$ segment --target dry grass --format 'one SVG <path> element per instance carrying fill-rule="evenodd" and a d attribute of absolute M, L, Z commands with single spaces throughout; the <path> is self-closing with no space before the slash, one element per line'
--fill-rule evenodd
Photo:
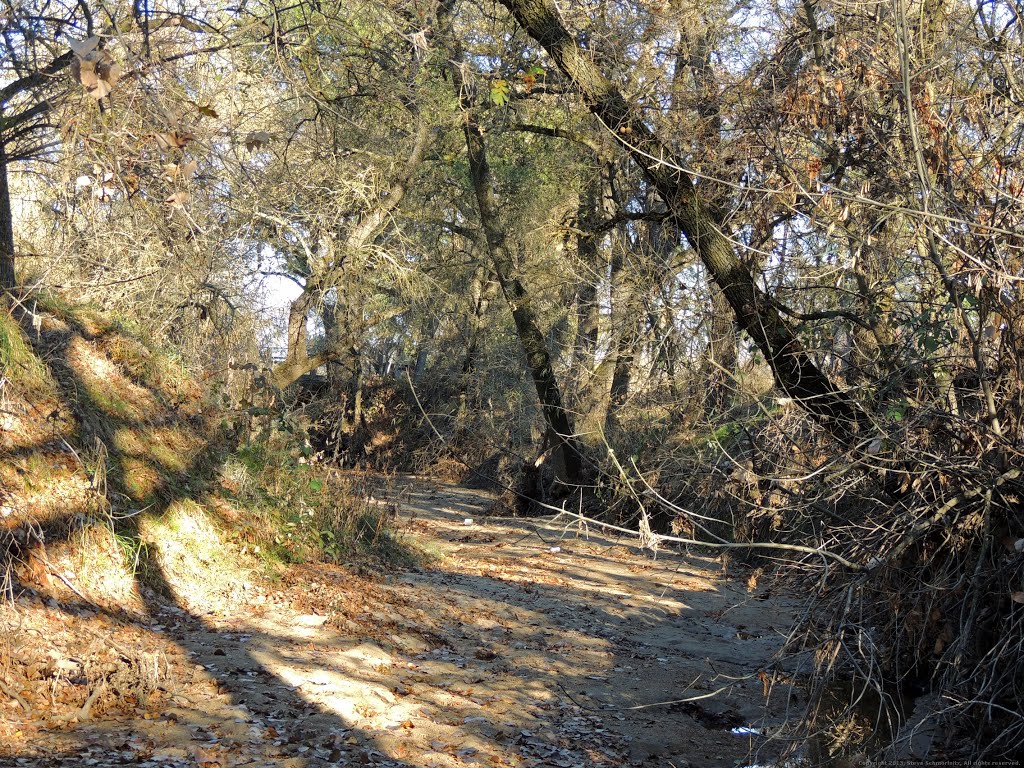
<path fill-rule="evenodd" d="M 187 417 L 200 411 L 199 390 L 178 367 L 162 366 L 166 356 L 149 350 L 141 340 L 129 338 L 113 321 L 88 309 L 77 310 L 56 302 L 52 312 L 36 304 L 38 314 L 0 315 L 0 354 L 4 362 L 3 420 L 0 438 L 0 531 L 3 541 L 2 569 L 12 589 L 16 579 L 35 587 L 51 587 L 51 579 L 32 565 L 27 553 L 76 554 L 61 565 L 72 575 L 80 571 L 85 582 L 108 581 L 113 591 L 105 600 L 127 600 L 123 574 L 111 569 L 110 551 L 95 542 L 96 530 L 106 530 L 130 566 L 125 550 L 133 548 L 135 516 L 145 509 L 155 509 L 177 497 L 192 474 L 201 474 L 209 440 L 205 423 Z M 164 390 L 145 387 L 145 377 L 160 377 Z M 194 395 L 184 409 L 180 396 L 183 391 Z M 109 573 L 108 579 L 94 578 L 97 573 Z M 166 391 L 180 398 L 170 402 Z"/>
<path fill-rule="evenodd" d="M 158 567 L 162 578 L 173 592 L 178 605 L 198 613 L 220 609 L 239 602 L 261 570 L 259 561 L 250 554 L 245 553 L 232 541 L 233 533 L 216 514 L 192 499 L 185 499 L 171 505 L 160 517 L 144 517 L 139 527 L 141 545 L 148 549 L 145 561 L 149 567 Z"/>

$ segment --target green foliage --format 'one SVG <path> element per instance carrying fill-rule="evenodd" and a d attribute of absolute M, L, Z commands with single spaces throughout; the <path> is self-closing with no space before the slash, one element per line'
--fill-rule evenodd
<path fill-rule="evenodd" d="M 740 429 L 739 425 L 735 422 L 728 422 L 715 428 L 710 438 L 710 442 L 721 443 L 726 442 L 739 433 Z"/>
<path fill-rule="evenodd" d="M 886 415 L 887 419 L 893 422 L 900 422 L 904 419 L 907 406 L 906 400 L 899 403 L 891 404 L 886 411 Z"/>
<path fill-rule="evenodd" d="M 394 532 L 390 523 L 394 510 L 393 505 L 378 501 L 357 480 L 344 478 L 334 470 L 307 462 L 308 446 L 278 432 L 269 443 L 244 445 L 227 459 L 221 472 L 223 487 L 254 518 L 247 533 L 254 552 L 281 563 L 370 560 L 385 566 L 405 566 L 417 561 L 417 557 Z"/>
<path fill-rule="evenodd" d="M 510 84 L 505 79 L 497 79 L 491 85 L 489 93 L 489 99 L 491 103 L 498 107 L 504 106 L 509 102 L 510 96 Z"/>
<path fill-rule="evenodd" d="M 934 357 L 938 351 L 955 343 L 957 339 L 957 327 L 952 318 L 952 307 L 948 305 L 939 309 L 925 307 L 918 317 L 913 329 L 917 346 L 923 357 L 928 358 Z"/>
<path fill-rule="evenodd" d="M 63 296 L 56 292 L 45 290 L 40 290 L 31 295 L 35 310 L 48 312 L 62 318 L 73 316 L 74 309 L 73 305 Z"/>
<path fill-rule="evenodd" d="M 29 387 L 38 385 L 46 379 L 45 369 L 26 341 L 22 329 L 10 315 L 3 313 L 0 317 L 0 374 L 13 382 Z"/>
<path fill-rule="evenodd" d="M 137 536 L 128 533 L 122 532 L 111 526 L 111 537 L 121 557 L 123 566 L 130 573 L 138 573 L 142 564 L 149 560 L 148 545 Z"/>

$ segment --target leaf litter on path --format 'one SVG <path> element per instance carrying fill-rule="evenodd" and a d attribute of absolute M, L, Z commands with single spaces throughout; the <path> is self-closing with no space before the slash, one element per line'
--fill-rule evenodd
<path fill-rule="evenodd" d="M 398 574 L 358 575 L 340 566 L 294 566 L 276 589 L 253 590 L 248 601 L 216 606 L 203 615 L 169 604 L 149 619 L 73 616 L 22 605 L 20 618 L 42 637 L 56 630 L 46 622 L 64 621 L 64 632 L 107 634 L 136 653 L 165 658 L 165 676 L 153 684 L 148 701 L 97 709 L 89 722 L 62 722 L 23 711 L 16 701 L 0 710 L 0 765 L 203 767 L 365 765 L 436 768 L 455 766 L 722 766 L 747 759 L 763 741 L 757 731 L 767 718 L 782 718 L 765 704 L 764 687 L 756 675 L 779 648 L 788 604 L 752 600 L 742 584 L 725 581 L 716 562 L 661 553 L 656 561 L 617 541 L 577 535 L 544 522 L 487 518 L 488 495 L 461 487 L 412 483 L 402 491 L 400 521 L 407 536 L 442 554 L 431 566 Z M 40 671 L 37 687 L 59 688 Z M 717 696 L 680 702 L 722 688 Z"/>

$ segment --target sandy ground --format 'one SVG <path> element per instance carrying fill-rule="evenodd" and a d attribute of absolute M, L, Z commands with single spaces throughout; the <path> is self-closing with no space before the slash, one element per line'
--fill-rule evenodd
<path fill-rule="evenodd" d="M 0 648 L 0 766 L 284 766 L 365 765 L 440 768 L 452 766 L 737 766 L 768 763 L 784 746 L 734 728 L 775 728 L 785 720 L 786 690 L 777 684 L 766 702 L 771 662 L 798 607 L 744 577 L 727 578 L 718 562 L 669 552 L 642 553 L 629 543 L 557 521 L 485 518 L 490 498 L 481 492 L 410 478 L 400 484 L 397 524 L 406 540 L 433 555 L 429 564 L 410 573 L 377 574 L 321 565 L 293 567 L 275 589 L 250 584 L 242 600 L 204 607 L 151 599 L 149 616 L 141 619 L 27 596 L 2 610 L 6 641 Z M 59 632 L 90 639 L 90 663 L 60 652 Z M 38 660 L 32 683 L 18 690 L 13 665 L 28 656 Z"/>

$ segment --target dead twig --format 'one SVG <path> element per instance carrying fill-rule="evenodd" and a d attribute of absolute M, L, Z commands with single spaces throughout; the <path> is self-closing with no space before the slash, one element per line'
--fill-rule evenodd
<path fill-rule="evenodd" d="M 32 709 L 25 699 L 2 678 L 0 678 L 0 691 L 18 703 L 27 714 L 31 713 Z"/>
<path fill-rule="evenodd" d="M 70 719 L 74 720 L 85 721 L 91 719 L 91 708 L 106 686 L 106 682 L 101 679 L 88 697 L 82 706 Z"/>

